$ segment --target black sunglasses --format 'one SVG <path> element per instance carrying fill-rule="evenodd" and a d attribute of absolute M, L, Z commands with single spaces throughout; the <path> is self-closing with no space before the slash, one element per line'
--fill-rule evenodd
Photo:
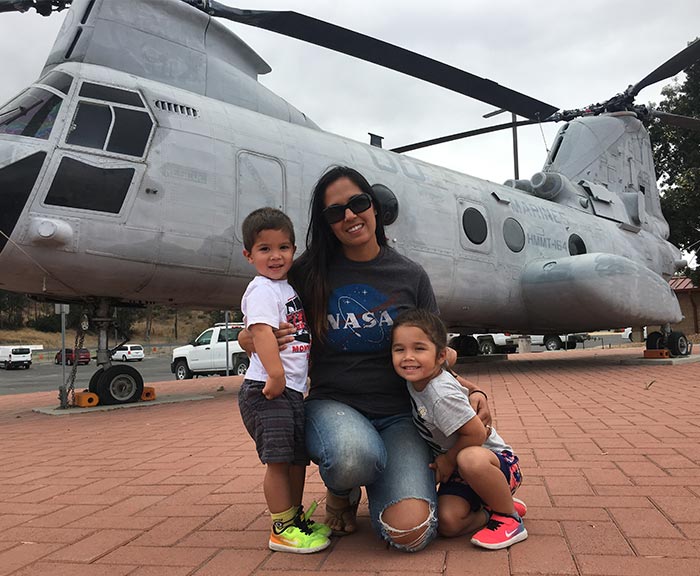
<path fill-rule="evenodd" d="M 325 208 L 322 213 L 329 225 L 330 224 L 334 224 L 344 219 L 346 210 L 349 209 L 355 214 L 361 213 L 367 210 L 371 207 L 372 203 L 371 197 L 365 193 L 353 195 L 345 205 L 334 204 Z"/>

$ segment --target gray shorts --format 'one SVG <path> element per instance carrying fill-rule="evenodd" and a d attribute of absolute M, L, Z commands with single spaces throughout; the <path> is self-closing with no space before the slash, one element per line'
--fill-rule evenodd
<path fill-rule="evenodd" d="M 305 423 L 303 394 L 287 387 L 280 396 L 271 400 L 266 399 L 262 392 L 265 383 L 246 379 L 241 386 L 238 396 L 240 413 L 246 429 L 255 442 L 259 458 L 263 464 L 274 463 L 288 463 L 296 465 L 308 465 L 309 459 L 306 451 L 304 421 Z"/>

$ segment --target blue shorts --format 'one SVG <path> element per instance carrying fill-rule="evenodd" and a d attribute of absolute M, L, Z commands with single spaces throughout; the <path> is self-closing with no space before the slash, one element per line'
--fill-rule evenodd
<path fill-rule="evenodd" d="M 470 503 L 472 510 L 477 510 L 481 508 L 484 502 L 459 474 L 456 468 L 447 482 L 441 483 L 438 492 L 438 497 L 445 495 L 452 495 L 462 497 Z M 508 451 L 504 451 L 500 453 L 494 452 L 498 458 L 500 463 L 500 468 L 509 484 L 511 494 L 515 493 L 522 481 L 522 476 L 519 464 L 519 460 L 517 456 Z"/>

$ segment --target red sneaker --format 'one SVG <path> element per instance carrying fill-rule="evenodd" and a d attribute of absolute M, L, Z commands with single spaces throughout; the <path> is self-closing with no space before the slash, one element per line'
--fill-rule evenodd
<path fill-rule="evenodd" d="M 471 539 L 471 543 L 477 546 L 493 550 L 506 548 L 527 538 L 528 534 L 524 526 L 522 521 L 509 516 L 504 516 L 493 513 L 486 526 L 475 534 Z"/>
<path fill-rule="evenodd" d="M 521 500 L 517 498 L 513 497 L 513 502 L 515 510 L 521 518 L 525 516 L 527 512 L 527 507 L 525 503 Z"/>

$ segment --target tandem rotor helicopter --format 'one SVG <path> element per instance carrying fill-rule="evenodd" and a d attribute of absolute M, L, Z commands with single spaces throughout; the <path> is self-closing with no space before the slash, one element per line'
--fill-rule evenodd
<path fill-rule="evenodd" d="M 471 333 L 506 330 L 523 333 L 561 333 L 624 326 L 661 326 L 647 337 L 647 348 L 668 348 L 675 356 L 689 353 L 686 336 L 669 328 L 683 316 L 667 280 L 686 264 L 679 250 L 667 241 L 669 230 L 661 210 L 650 143 L 644 123 L 654 119 L 684 129 L 700 129 L 700 120 L 664 113 L 633 102 L 641 89 L 677 74 L 700 59 L 700 42 L 694 43 L 610 100 L 576 110 L 563 110 L 474 75 L 379 40 L 298 13 L 241 10 L 209 0 L 0 0 L 0 12 L 35 10 L 42 15 L 69 10 L 39 79 L 0 109 L 0 288 L 48 301 L 80 303 L 89 306 L 98 335 L 97 370 L 89 385 L 104 404 L 138 401 L 144 381 L 132 366 L 111 366 L 108 333 L 114 307 L 159 303 L 175 307 L 225 309 L 240 300 L 252 270 L 242 255 L 241 222 L 250 211 L 265 204 L 286 210 L 299 231 L 307 229 L 310 192 L 317 178 L 332 164 L 348 164 L 363 172 L 378 193 L 390 245 L 424 265 L 433 282 L 442 315 L 462 353 L 477 353 L 477 344 Z M 217 18 L 266 29 L 360 58 L 477 99 L 527 119 L 518 124 L 563 123 L 541 171 L 528 180 L 512 180 L 500 185 L 430 164 L 405 155 L 323 131 L 311 119 L 259 83 L 258 76 L 271 70 L 263 59 Z M 361 309 L 347 312 L 355 328 L 373 323 Z"/>

